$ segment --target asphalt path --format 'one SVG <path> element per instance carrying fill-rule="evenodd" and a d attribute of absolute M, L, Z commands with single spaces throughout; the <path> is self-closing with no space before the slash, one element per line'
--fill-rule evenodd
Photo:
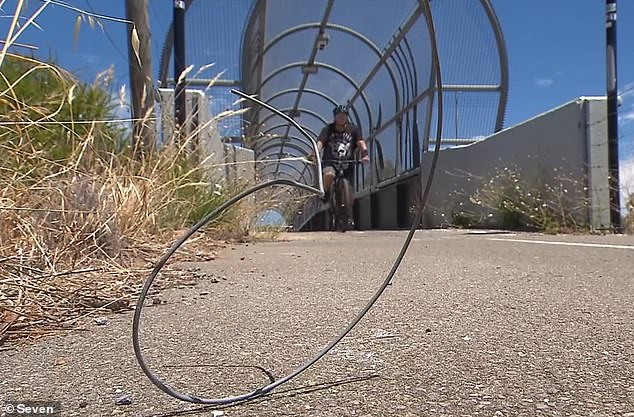
<path fill-rule="evenodd" d="M 392 285 L 355 330 L 318 364 L 265 398 L 231 407 L 202 407 L 174 400 L 150 383 L 134 359 L 131 344 L 131 313 L 110 315 L 102 326 L 88 318 L 78 329 L 0 353 L 0 401 L 55 399 L 61 402 L 62 416 L 478 416 L 634 416 L 634 236 L 553 236 L 455 231 L 419 231 Z M 356 232 L 343 234 L 319 233 L 286 235 L 276 242 L 241 245 L 223 250 L 215 261 L 179 266 L 199 273 L 196 285 L 184 285 L 155 296 L 143 315 L 142 344 L 151 367 L 170 384 L 187 393 L 216 398 L 248 391 L 286 375 L 325 345 L 360 310 L 385 277 L 405 237 L 405 232 Z M 130 405 L 116 405 L 117 399 L 127 395 L 132 400 Z"/>

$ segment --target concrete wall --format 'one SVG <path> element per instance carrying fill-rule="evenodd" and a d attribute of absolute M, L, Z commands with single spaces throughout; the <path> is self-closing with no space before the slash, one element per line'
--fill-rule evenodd
<path fill-rule="evenodd" d="M 224 144 L 225 166 L 225 177 L 228 182 L 234 184 L 246 184 L 253 185 L 255 182 L 255 173 L 254 150 L 240 147 L 230 144 Z"/>
<path fill-rule="evenodd" d="M 582 97 L 473 144 L 442 150 L 423 222 L 423 227 L 444 227 L 457 224 L 458 219 L 475 220 L 481 227 L 505 227 L 505 221 L 496 210 L 476 204 L 470 198 L 491 179 L 502 176 L 506 169 L 517 174 L 519 185 L 525 192 L 542 191 L 546 188 L 557 188 L 561 194 L 562 206 L 572 208 L 577 221 L 597 229 L 609 229 L 609 198 L 606 105 L 605 98 L 590 98 Z M 355 218 L 360 229 L 395 229 L 408 227 L 411 221 L 411 211 L 419 204 L 420 184 L 418 175 L 410 175 L 359 198 L 355 205 Z M 305 224 L 314 208 L 312 200 L 305 208 L 305 213 L 296 218 L 295 227 Z M 433 155 L 430 151 L 422 157 L 423 170 L 428 172 Z M 320 228 L 323 222 L 318 217 L 307 224 L 307 228 Z"/>
<path fill-rule="evenodd" d="M 567 199 L 578 203 L 577 217 L 582 221 L 589 222 L 597 229 L 609 227 L 609 214 L 607 156 L 606 103 L 604 98 L 580 98 L 525 122 L 497 133 L 480 142 L 470 145 L 445 150 L 441 152 L 428 207 L 424 220 L 424 227 L 441 227 L 452 223 L 462 213 L 479 216 L 486 226 L 490 211 L 472 203 L 469 199 L 481 186 L 506 168 L 519 173 L 523 184 L 565 184 Z M 423 159 L 424 167 L 430 167 L 432 154 L 427 152 Z M 490 226 L 499 226 L 499 218 L 489 218 Z"/>

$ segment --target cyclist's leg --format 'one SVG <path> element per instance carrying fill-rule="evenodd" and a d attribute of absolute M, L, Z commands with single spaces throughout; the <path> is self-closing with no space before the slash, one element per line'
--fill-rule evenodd
<path fill-rule="evenodd" d="M 324 179 L 324 188 L 327 193 L 330 191 L 336 175 L 334 167 L 330 165 L 326 164 L 323 169 Z"/>
<path fill-rule="evenodd" d="M 344 181 L 342 181 L 342 196 L 344 201 L 345 207 L 345 214 L 350 228 L 353 228 L 354 224 L 353 220 L 354 189 L 353 187 L 354 181 L 354 169 L 351 167 L 344 172 Z"/>
<path fill-rule="evenodd" d="M 350 210 L 351 212 L 354 201 L 354 176 L 355 176 L 353 167 L 350 167 L 344 171 L 344 177 L 347 181 L 349 192 L 347 192 L 347 199 L 346 203 Z"/>
<path fill-rule="evenodd" d="M 335 169 L 333 166 L 326 163 L 323 168 L 324 178 L 324 195 L 321 201 L 326 202 L 330 201 L 330 196 L 333 184 L 335 180 Z"/>
<path fill-rule="evenodd" d="M 339 226 L 340 212 L 338 206 L 339 197 L 338 196 L 338 191 L 340 180 L 335 178 L 333 182 L 331 187 L 331 191 L 328 195 L 329 207 L 330 228 L 329 230 L 333 231 L 337 230 Z"/>

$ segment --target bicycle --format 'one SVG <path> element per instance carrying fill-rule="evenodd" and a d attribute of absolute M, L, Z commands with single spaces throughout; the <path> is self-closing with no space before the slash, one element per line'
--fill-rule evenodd
<path fill-rule="evenodd" d="M 349 180 L 344 175 L 344 171 L 348 168 L 350 164 L 359 164 L 363 161 L 351 160 L 335 160 L 328 163 L 335 169 L 335 177 L 331 188 L 329 202 L 329 213 L 330 225 L 329 229 L 332 231 L 340 231 L 343 233 L 354 228 L 353 217 L 353 198 L 354 192 Z"/>

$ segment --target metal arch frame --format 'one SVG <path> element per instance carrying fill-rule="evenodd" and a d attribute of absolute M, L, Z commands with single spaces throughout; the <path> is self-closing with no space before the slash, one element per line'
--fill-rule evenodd
<path fill-rule="evenodd" d="M 309 115 L 314 117 L 325 124 L 329 123 L 323 116 L 316 112 L 312 110 L 303 108 L 297 108 L 297 110 L 301 112 Z M 272 113 L 263 118 L 261 122 L 255 127 L 258 128 L 268 121 L 274 117 L 280 117 L 274 113 Z M 292 108 L 279 109 L 287 115 L 292 110 Z"/>
<path fill-rule="evenodd" d="M 361 89 L 365 89 L 369 84 L 381 67 L 384 66 L 387 61 L 403 38 L 409 32 L 411 28 L 424 14 L 423 10 L 424 8 L 423 4 L 419 1 L 418 6 L 413 11 L 407 19 L 404 25 L 399 27 L 397 32 L 390 41 L 388 46 L 384 48 L 378 60 L 368 73 L 361 84 L 361 86 L 353 96 L 349 100 L 350 103 L 354 102 L 359 96 Z"/>
<path fill-rule="evenodd" d="M 309 169 L 311 165 L 304 163 L 304 167 L 300 173 L 301 178 L 305 178 L 305 174 L 306 172 L 311 175 L 310 176 L 311 180 L 315 178 L 315 174 L 314 174 L 313 170 Z M 290 143 L 285 143 L 286 147 L 300 151 L 304 151 L 302 149 L 298 149 L 298 145 Z M 262 156 L 263 154 L 266 158 L 270 155 L 278 155 L 281 153 L 261 153 Z M 269 145 L 266 150 L 273 149 L 275 149 L 275 145 Z M 262 161 L 265 159 L 257 159 Z M 288 155 L 293 155 L 290 153 L 288 153 Z"/>
<path fill-rule="evenodd" d="M 277 142 L 279 146 L 280 137 L 272 137 L 265 140 L 255 143 L 254 150 L 259 153 L 262 153 L 266 150 L 275 146 L 274 144 L 270 144 L 270 142 Z M 301 155 L 306 155 L 310 154 L 310 146 L 308 151 L 300 145 L 308 145 L 303 141 L 299 141 L 297 136 L 288 136 L 289 139 L 296 139 L 292 141 L 285 142 L 285 146 L 288 146 L 302 152 Z"/>
<path fill-rule="evenodd" d="M 263 180 L 266 180 L 266 178 L 278 179 L 282 179 L 282 177 L 286 177 L 286 179 L 293 181 L 297 181 L 297 179 L 293 177 L 290 173 L 283 171 L 279 172 L 281 173 L 275 174 L 274 172 L 266 173 L 262 173 Z M 288 209 L 288 201 L 284 201 L 278 200 L 279 204 L 278 208 L 285 211 Z M 287 197 L 293 198 L 293 195 L 291 194 L 292 190 L 285 189 L 284 192 L 289 196 Z M 298 196 L 301 194 L 294 194 Z"/>
<path fill-rule="evenodd" d="M 508 56 L 505 41 L 499 20 L 490 1 L 491 0 L 479 0 L 488 18 L 494 33 L 497 46 L 500 65 L 500 75 L 498 112 L 495 129 L 496 132 L 503 128 L 506 111 L 506 106 L 508 101 L 509 79 Z M 169 64 L 173 46 L 173 24 L 170 25 L 166 35 L 161 54 L 159 69 L 159 79 L 161 86 L 166 87 L 168 78 Z M 263 48 L 262 53 L 258 59 L 260 61 L 267 51 L 284 37 L 301 30 L 319 28 L 319 23 L 307 23 L 309 24 L 298 25 L 279 34 L 268 42 Z M 351 29 L 344 26 L 330 23 L 326 23 L 325 28 L 340 31 L 351 35 L 360 40 L 376 52 L 378 49 L 374 43 L 361 34 Z M 249 13 L 250 19 L 259 2 L 255 0 L 252 5 Z M 187 11 L 195 0 L 185 0 L 186 4 Z M 390 73 L 394 83 L 393 71 L 388 65 L 384 65 Z M 242 50 L 244 50 L 244 38 L 241 43 Z M 418 4 L 422 4 L 420 0 Z"/>
<path fill-rule="evenodd" d="M 279 152 L 275 153 L 267 153 L 267 151 L 275 149 L 275 150 L 279 149 L 280 143 L 279 138 L 275 137 L 276 138 L 267 138 L 262 145 L 254 149 L 257 155 L 257 160 L 262 161 L 266 160 L 267 155 L 279 155 Z M 290 148 L 298 151 L 302 155 L 307 155 L 309 152 L 299 146 L 299 144 L 293 141 L 284 142 L 284 148 Z M 311 166 L 308 164 L 304 164 L 304 168 L 299 175 L 305 179 L 305 173 L 307 170 L 312 180 L 314 176 L 313 171 L 308 169 Z M 365 179 L 365 167 L 361 166 L 361 180 Z M 359 166 L 357 166 L 357 179 L 359 179 Z M 301 139 L 295 136 L 287 136 L 292 139 Z M 274 141 L 274 140 L 278 143 L 267 143 Z M 306 143 L 303 141 L 298 141 L 302 144 Z M 285 127 L 285 124 L 279 127 Z M 293 155 L 292 153 L 288 153 L 289 155 Z M 262 158 L 263 155 L 265 158 Z"/>
<path fill-rule="evenodd" d="M 258 16 L 255 12 L 261 4 L 261 0 L 253 0 L 245 22 L 245 28 L 242 30 L 240 44 L 240 54 L 239 71 L 241 78 L 243 78 L 244 72 L 243 64 L 246 50 L 245 45 L 247 32 L 246 28 L 250 27 L 254 25 L 253 20 L 260 18 L 261 20 L 261 16 Z M 260 9 L 264 9 L 264 13 L 266 13 L 265 9 L 266 3 Z M 263 49 L 263 37 L 260 42 Z M 244 86 L 240 87 L 244 89 Z"/>
<path fill-rule="evenodd" d="M 412 99 L 418 95 L 418 74 L 415 57 L 412 52 L 406 35 L 395 49 L 393 59 L 397 59 L 403 67 L 406 74 L 408 103 L 410 94 Z M 410 112 L 405 112 L 406 126 L 403 130 L 402 119 L 399 128 L 401 141 L 397 150 L 399 159 L 397 165 L 397 173 L 409 171 L 412 167 L 407 167 L 409 161 L 414 158 L 412 157 L 414 145 L 413 142 L 414 138 L 410 128 L 411 127 Z M 411 110 L 415 110 L 417 105 L 414 105 Z M 410 152 L 408 157 L 408 147 Z"/>
<path fill-rule="evenodd" d="M 317 95 L 322 98 L 334 105 L 338 104 L 333 98 L 326 94 L 318 90 L 308 89 L 304 89 L 304 92 L 312 94 Z M 282 90 L 274 94 L 266 99 L 265 101 L 270 104 L 271 101 L 280 97 L 284 95 L 293 93 L 297 92 L 298 88 L 289 88 L 291 89 Z"/>
<path fill-rule="evenodd" d="M 260 138 L 253 144 L 252 148 L 257 155 L 258 155 L 262 147 L 268 146 L 269 142 L 277 142 L 277 146 L 280 146 L 284 137 L 284 136 L 280 135 L 275 137 Z M 308 143 L 300 138 L 296 136 L 285 136 L 290 139 L 295 139 L 295 141 L 288 140 L 283 143 L 286 145 L 292 144 L 297 147 L 303 144 L 307 149 L 312 149 L 312 145 Z M 275 128 L 281 128 L 286 126 L 286 124 L 280 124 Z M 310 154 L 310 150 L 309 152 L 304 152 L 304 155 Z"/>
<path fill-rule="evenodd" d="M 325 27 L 329 20 L 334 6 L 335 0 L 327 0 L 326 8 L 325 8 L 323 16 L 320 22 L 319 30 L 314 38 L 310 55 L 307 62 L 308 65 L 313 66 L 315 63 L 317 57 L 319 46 L 318 48 L 319 39 L 324 32 Z M 301 101 L 302 94 L 310 76 L 308 72 L 303 73 L 299 88 L 294 102 L 292 111 L 297 110 Z M 290 123 L 287 127 L 285 135 L 289 133 L 291 128 Z"/>
<path fill-rule="evenodd" d="M 306 155 L 305 149 L 298 145 L 293 143 L 287 143 L 288 150 L 280 153 L 283 153 L 297 159 L 300 163 L 304 161 L 299 158 L 305 158 L 307 154 Z M 266 159 L 271 153 L 271 149 L 275 149 L 275 144 L 268 143 L 267 145 L 258 150 L 258 161 Z M 279 154 L 281 150 L 277 149 L 277 153 Z"/>
<path fill-rule="evenodd" d="M 508 55 L 505 41 L 499 20 L 491 4 L 490 0 L 481 0 L 481 3 L 486 13 L 494 33 L 497 45 L 498 53 L 500 64 L 500 87 L 499 92 L 500 94 L 498 106 L 498 111 L 495 129 L 495 132 L 502 130 L 504 126 L 504 122 L 506 111 L 506 107 L 508 98 L 509 82 Z"/>
<path fill-rule="evenodd" d="M 290 173 L 283 171 L 277 173 L 273 172 L 266 172 L 262 173 L 262 176 L 269 176 L 276 177 L 274 176 L 284 175 L 291 179 L 296 180 L 296 178 L 292 177 Z"/>
<path fill-rule="evenodd" d="M 427 96 L 431 97 L 427 113 L 426 123 L 430 129 L 431 125 L 430 122 L 436 89 L 437 82 L 435 70 L 430 70 L 430 82 L 427 88 L 413 97 L 400 111 L 396 113 L 390 118 L 379 126 L 374 130 L 372 139 L 385 130 L 388 126 L 401 118 L 407 112 L 415 107 Z M 431 42 L 433 43 L 433 35 L 431 27 L 427 24 L 427 32 Z M 426 8 L 424 4 L 425 0 L 419 0 L 419 4 L 423 9 L 423 17 L 428 18 L 425 13 Z M 388 182 L 393 178 L 389 178 L 377 182 L 374 186 L 380 188 L 381 184 Z M 403 37 L 405 39 L 406 32 Z"/>
<path fill-rule="evenodd" d="M 508 98 L 508 59 L 506 47 L 500 25 L 497 17 L 489 0 L 480 0 L 480 3 L 486 13 L 493 31 L 497 46 L 500 65 L 500 83 L 495 90 L 499 93 L 498 100 L 498 108 L 495 126 L 495 131 L 499 131 L 503 128 Z M 167 72 L 164 68 L 169 69 L 169 59 L 173 43 L 173 28 L 171 24 L 170 26 L 162 52 L 161 63 L 162 80 L 167 77 Z M 267 51 L 272 47 L 286 36 L 303 29 L 319 27 L 316 23 L 303 24 L 279 34 L 265 45 L 262 45 L 261 51 Z M 336 30 L 345 32 L 363 41 L 363 35 L 357 37 L 355 31 L 342 26 L 326 23 L 325 27 L 331 30 Z M 250 17 L 260 1 L 255 0 L 252 5 L 249 15 Z M 194 0 L 186 0 L 186 4 L 188 8 L 192 5 Z M 263 53 L 257 57 L 255 62 L 262 59 Z M 390 72 L 392 69 L 389 65 L 384 65 Z M 434 97 L 432 96 L 431 103 L 430 107 L 433 106 Z M 427 130 L 432 126 L 427 123 Z M 423 4 L 423 0 L 419 0 L 419 4 Z M 427 133 L 424 139 L 427 142 Z M 396 92 L 400 93 L 397 87 Z M 367 108 L 369 103 L 365 103 Z M 371 112 L 367 114 L 371 117 Z"/>
<path fill-rule="evenodd" d="M 312 184 L 314 181 L 314 175 L 312 171 L 303 167 L 298 167 L 291 164 L 287 162 L 282 158 L 271 158 L 266 161 L 271 163 L 266 165 L 257 170 L 260 176 L 278 171 L 279 171 L 279 167 L 285 167 L 288 169 L 292 170 L 293 175 L 296 175 L 295 179 L 302 179 L 300 180 L 307 184 Z"/>
<path fill-rule="evenodd" d="M 406 112 L 410 110 L 414 107 L 428 95 L 433 94 L 436 88 L 432 87 L 426 89 L 422 92 L 416 96 L 412 98 L 412 100 L 397 113 L 390 118 L 375 129 L 375 134 L 379 134 L 388 126 L 396 121 L 403 116 Z"/>
<path fill-rule="evenodd" d="M 302 168 L 295 166 L 286 162 L 284 158 L 274 159 L 276 158 L 272 158 L 266 162 L 268 162 L 258 173 L 259 177 L 268 176 L 273 176 L 277 175 L 276 173 L 284 172 L 283 173 L 296 181 L 305 181 L 302 183 L 308 184 L 312 181 L 312 177 L 306 177 Z M 288 168 L 284 171 L 278 171 L 280 166 Z"/>
<path fill-rule="evenodd" d="M 357 91 L 359 90 L 359 86 L 354 79 L 342 70 L 329 64 L 319 62 L 315 62 L 313 65 L 319 68 L 323 68 L 333 72 L 346 80 Z M 296 68 L 301 67 L 306 64 L 303 62 L 295 62 L 277 68 L 265 77 L 260 84 L 261 89 L 265 84 L 285 71 Z M 363 102 L 368 115 L 369 125 L 372 126 L 372 114 L 370 105 L 364 92 L 359 94 Z"/>
<path fill-rule="evenodd" d="M 285 71 L 305 65 L 303 62 L 295 62 L 279 67 L 263 78 L 260 84 L 260 92 L 265 84 Z M 329 64 L 318 62 L 313 62 L 313 66 L 324 68 L 331 71 L 345 79 L 347 81 L 358 91 L 359 87 L 354 79 L 342 70 Z M 367 98 L 363 92 L 360 95 L 366 109 L 366 110 L 370 127 L 372 124 L 372 113 Z M 290 124 L 283 124 L 287 127 L 287 131 L 290 131 Z M 324 124 L 329 123 L 324 120 Z M 283 150 L 283 143 L 281 147 Z"/>
<path fill-rule="evenodd" d="M 388 44 L 382 51 L 377 62 L 371 68 L 352 97 L 347 101 L 352 105 L 362 94 L 375 77 L 382 67 L 385 67 L 399 45 L 401 41 L 424 14 L 425 7 L 424 0 L 419 0 L 417 6 L 411 11 L 404 24 L 398 27 L 397 31 L 390 40 Z M 395 140 L 396 150 L 395 175 L 398 175 L 400 170 L 401 137 Z M 395 115 L 403 115 L 403 109 L 411 107 L 409 101 L 405 107 L 395 109 Z M 372 140 L 377 135 L 375 130 L 369 136 L 368 140 Z M 371 187 L 377 185 L 373 175 Z M 399 132 L 401 131 L 401 127 L 399 123 Z M 394 120 L 400 120 L 400 116 Z"/>
<path fill-rule="evenodd" d="M 286 132 L 286 134 L 280 136 L 268 138 L 265 140 L 268 141 L 277 140 L 278 146 L 282 151 L 284 147 L 289 145 L 293 141 L 289 140 L 288 142 L 280 140 L 282 139 L 280 138 L 299 139 L 293 136 L 289 136 Z M 304 109 L 298 109 L 314 117 L 323 123 L 328 124 L 326 120 L 317 113 L 310 110 Z M 273 113 L 267 116 L 264 120 L 262 120 L 258 126 L 258 128 L 268 120 L 275 117 L 279 117 L 277 114 Z M 286 123 L 276 127 L 285 127 L 289 126 L 287 132 L 290 132 L 290 124 Z M 282 109 L 281 111 L 285 113 L 291 109 Z M 300 143 L 306 143 L 305 141 L 301 140 Z M 254 148 L 255 151 L 255 145 Z"/>
<path fill-rule="evenodd" d="M 266 176 L 271 175 L 276 176 L 282 173 L 289 176 L 289 178 L 296 180 L 300 179 L 303 183 L 308 184 L 309 178 L 306 178 L 301 170 L 281 160 L 277 161 L 273 160 L 271 164 L 266 166 L 265 169 L 260 170 L 259 173 L 260 176 Z M 282 167 L 282 170 L 278 169 Z"/>
<path fill-rule="evenodd" d="M 393 61 L 398 72 L 404 95 L 404 104 L 402 108 L 394 113 L 394 115 L 387 121 L 375 127 L 373 134 L 367 139 L 378 142 L 376 136 L 394 123 L 398 133 L 395 144 L 395 175 L 397 176 L 416 167 L 410 168 L 403 167 L 403 139 L 408 140 L 413 140 L 413 135 L 408 138 L 409 134 L 409 129 L 403 138 L 403 129 L 402 122 L 403 116 L 407 116 L 410 111 L 416 108 L 418 104 L 431 92 L 431 86 L 433 86 L 433 77 L 430 77 L 430 81 L 426 90 L 422 93 L 418 95 L 418 72 L 416 66 L 416 62 L 407 41 L 407 35 L 406 33 L 400 38 L 406 45 L 405 50 L 402 46 L 400 41 L 393 49 L 391 54 L 385 58 Z M 418 153 L 420 149 L 413 150 L 413 144 L 410 145 L 411 151 Z M 375 184 L 370 184 L 375 186 L 384 181 L 379 181 Z"/>
<path fill-rule="evenodd" d="M 287 120 L 294 127 L 309 141 L 310 141 L 315 155 L 316 163 L 317 176 L 318 188 L 308 187 L 314 190 L 318 190 L 319 195 L 323 197 L 324 193 L 323 174 L 321 163 L 321 157 L 319 154 L 317 143 L 300 124 L 290 117 L 277 109 L 264 102 L 238 90 L 232 89 L 231 91 L 235 94 L 245 99 L 247 99 L 267 109 L 276 113 L 281 117 Z"/>
<path fill-rule="evenodd" d="M 287 163 L 282 160 L 271 160 L 271 164 L 277 165 L 274 171 L 270 172 L 273 176 L 277 176 L 281 173 L 284 173 L 290 176 L 288 177 L 297 181 L 298 177 L 292 177 L 290 173 L 283 171 L 279 170 L 279 167 L 285 167 L 290 169 L 295 172 L 293 173 L 299 176 L 299 178 L 303 179 L 305 184 L 309 184 L 306 177 L 304 175 L 303 171 L 292 165 Z M 265 170 L 269 167 L 263 167 L 263 169 L 258 171 L 262 177 L 263 176 L 269 174 L 269 171 Z M 310 179 L 313 179 L 312 175 Z"/>
<path fill-rule="evenodd" d="M 280 150 L 276 148 L 276 145 L 270 144 L 263 149 L 258 151 L 257 161 L 262 161 L 269 160 L 268 157 L 272 155 L 281 155 Z M 296 170 L 302 178 L 306 178 L 304 173 L 308 172 L 312 181 L 315 177 L 313 171 L 308 169 L 309 167 L 308 163 L 304 163 L 304 167 L 301 171 L 297 168 Z M 301 153 L 305 151 L 293 143 L 285 143 L 286 147 L 296 150 Z M 278 163 L 283 162 L 279 159 L 270 159 L 270 161 L 274 163 Z M 262 169 L 258 169 L 261 173 L 266 167 L 265 165 Z M 276 149 L 277 152 L 268 152 L 268 151 Z M 289 155 L 293 155 L 291 152 L 285 152 Z M 285 163 L 286 166 L 291 164 Z"/>
<path fill-rule="evenodd" d="M 275 151 L 271 151 L 275 147 L 269 147 L 266 149 L 266 153 L 262 153 L 260 156 L 261 158 L 256 160 L 256 162 L 264 164 L 264 163 L 274 161 L 272 162 L 276 162 L 283 157 L 287 159 L 285 160 L 290 160 L 298 162 L 304 162 L 303 157 L 299 156 L 294 153 L 290 152 L 291 151 L 297 149 L 289 147 L 289 151 L 280 152 L 279 149 Z M 272 158 L 274 157 L 280 157 L 278 158 Z"/>
<path fill-rule="evenodd" d="M 402 88 L 404 92 L 403 101 L 403 107 L 407 105 L 412 98 L 415 97 L 413 75 L 416 71 L 412 69 L 409 61 L 405 55 L 402 48 L 400 41 L 388 59 L 392 59 L 395 63 L 401 75 Z M 407 142 L 407 132 L 403 135 L 404 131 L 403 126 L 403 118 L 399 117 L 397 126 L 396 149 L 395 171 L 396 175 L 403 171 L 403 149 L 404 141 Z M 404 41 L 407 37 L 402 37 Z M 411 64 L 415 67 L 415 63 Z M 407 147 L 406 142 L 404 147 Z"/>
<path fill-rule="evenodd" d="M 269 133 L 271 130 L 280 128 L 286 126 L 286 124 L 279 124 L 270 127 L 263 131 L 261 133 L 265 135 Z M 308 127 L 304 126 L 301 126 L 308 132 L 309 132 L 316 138 L 319 136 L 315 131 Z M 255 139 L 258 140 L 260 139 Z"/>
<path fill-rule="evenodd" d="M 281 33 L 271 40 L 264 46 L 259 59 L 266 55 L 267 52 L 280 41 L 293 34 L 304 30 L 313 29 L 318 29 L 320 34 L 326 29 L 342 32 L 359 40 L 369 48 L 381 59 L 382 54 L 380 49 L 371 41 L 360 33 L 342 25 L 329 24 L 327 20 L 329 16 L 332 3 L 329 1 L 324 18 L 321 23 L 310 23 L 296 26 Z M 394 91 L 395 107 L 395 111 L 399 111 L 400 107 L 400 92 L 393 69 L 386 60 L 384 66 L 390 77 Z M 297 90 L 297 97 L 294 105 L 294 109 L 298 104 L 301 96 L 305 90 L 305 86 L 309 75 L 305 74 L 302 79 L 300 86 Z M 354 106 L 350 102 L 350 107 L 353 111 L 356 119 L 357 125 L 361 127 L 361 120 Z M 309 63 L 315 65 L 314 61 L 316 49 L 314 44 Z M 371 112 L 368 110 L 368 122 L 370 131 L 373 125 Z M 367 108 L 369 107 L 364 93 L 361 94 Z M 290 129 L 288 125 L 286 135 Z M 261 82 L 260 88 L 265 83 Z M 359 91 L 358 86 L 355 91 Z"/>
<path fill-rule="evenodd" d="M 301 169 L 289 163 L 283 158 L 272 158 L 270 159 L 271 165 L 268 165 L 263 166 L 263 169 L 259 170 L 260 173 L 265 173 L 269 172 L 267 170 L 270 166 L 274 164 L 280 164 L 288 167 L 303 177 L 303 172 L 302 174 Z"/>
<path fill-rule="evenodd" d="M 335 106 L 338 104 L 333 98 L 323 92 L 318 90 L 308 89 L 303 90 L 304 93 L 316 95 L 326 100 Z M 290 89 L 282 90 L 269 97 L 266 101 L 268 103 L 277 98 L 286 94 L 291 94 L 296 92 L 300 89 L 296 88 L 292 88 Z M 360 124 L 360 118 L 356 109 L 353 105 L 350 109 L 351 109 L 354 114 L 355 121 L 357 122 L 357 126 L 361 125 Z"/>
<path fill-rule="evenodd" d="M 290 150 L 294 150 L 300 153 L 296 154 L 289 152 L 283 152 L 296 157 L 303 157 L 307 155 L 306 149 L 303 148 L 299 145 L 292 142 L 284 143 Z M 256 149 L 258 155 L 269 155 L 268 150 L 275 149 L 276 143 L 268 143 L 273 141 L 268 141 L 267 143 Z M 279 154 L 279 148 L 278 151 Z"/>
<path fill-rule="evenodd" d="M 257 160 L 262 161 L 269 156 L 275 153 L 266 153 L 267 150 L 278 148 L 280 143 L 279 141 L 275 144 L 269 144 L 266 142 L 271 142 L 279 138 L 267 138 L 267 140 L 262 144 L 263 148 L 254 148 L 254 152 L 256 152 L 256 156 Z M 304 155 L 306 155 L 310 152 L 306 152 L 306 150 L 301 148 L 298 143 L 293 142 L 290 141 L 284 145 L 299 152 Z M 305 164 L 304 168 L 300 174 L 303 177 L 309 165 Z M 314 174 L 312 170 L 309 170 L 311 180 L 314 179 Z M 300 139 L 294 136 L 293 135 L 292 139 Z M 299 143 L 304 144 L 306 143 L 303 141 L 299 141 Z M 285 124 L 280 127 L 286 126 Z M 281 147 L 279 150 L 281 151 Z M 265 158 L 261 158 L 264 156 Z"/>
<path fill-rule="evenodd" d="M 403 106 L 408 99 L 406 99 L 410 96 L 409 85 L 410 87 L 409 78 L 407 75 L 406 67 L 402 59 L 398 53 L 394 53 L 394 54 L 390 56 L 390 59 L 394 61 L 396 70 L 397 69 L 401 83 L 401 87 L 403 92 L 401 107 Z"/>
<path fill-rule="evenodd" d="M 352 36 L 366 45 L 380 58 L 382 54 L 381 49 L 368 38 L 362 34 L 352 29 L 345 26 L 331 23 L 326 23 L 325 28 L 341 32 Z M 268 42 L 263 49 L 262 56 L 264 56 L 268 51 L 272 47 L 286 37 L 300 31 L 311 29 L 319 28 L 321 24 L 315 23 L 307 23 L 290 28 L 283 32 L 282 32 Z M 393 70 L 390 65 L 386 62 L 385 67 L 389 74 L 392 81 L 396 96 L 397 112 L 399 108 L 398 103 L 400 103 L 400 92 L 397 85 L 396 77 Z"/>
<path fill-rule="evenodd" d="M 420 140 L 418 132 L 418 125 L 417 121 L 418 117 L 417 111 L 418 113 L 417 104 L 412 109 L 414 113 L 413 117 L 412 128 L 416 132 L 412 131 L 410 150 L 412 162 L 412 167 L 409 169 L 416 169 L 420 164 Z M 407 37 L 406 36 L 403 40 L 406 50 L 412 64 L 412 73 L 413 71 L 412 83 L 413 93 L 415 97 L 418 93 L 419 85 L 418 74 L 418 70 L 416 66 L 416 59 L 413 52 Z M 408 134 L 409 132 L 409 125 L 408 127 Z"/>
<path fill-rule="evenodd" d="M 412 87 L 414 92 L 414 96 L 417 94 L 418 90 L 418 81 L 419 83 L 418 76 L 418 71 L 416 65 L 416 60 L 411 48 L 410 43 L 407 38 L 408 37 L 404 37 L 403 42 L 410 58 L 411 64 L 412 62 L 412 66 L 413 78 L 412 76 L 413 85 Z"/>
<path fill-rule="evenodd" d="M 278 152 L 269 152 L 271 153 L 261 154 L 266 158 L 260 158 L 256 161 L 261 164 L 257 169 L 259 174 L 267 174 L 270 166 L 265 163 L 275 164 L 277 166 L 281 164 L 292 169 L 296 173 L 304 180 L 306 184 L 312 183 L 314 179 L 314 173 L 310 170 L 306 171 L 307 164 L 303 164 L 306 166 L 302 169 L 301 169 L 287 162 L 280 158 L 268 158 L 271 156 L 282 155 Z M 304 173 L 308 172 L 309 176 Z M 272 146 L 271 149 L 275 149 Z"/>
<path fill-rule="evenodd" d="M 404 161 L 406 157 L 408 144 L 407 145 L 409 133 L 408 130 L 409 111 L 403 115 L 406 116 L 399 119 L 397 127 L 397 135 L 396 152 L 395 171 L 397 175 L 404 171 Z M 414 91 L 413 72 L 410 63 L 403 50 L 401 41 L 392 53 L 393 59 L 398 60 L 404 71 L 406 84 L 407 84 L 406 91 L 407 102 L 416 95 Z M 405 127 L 403 126 L 404 122 L 407 123 Z M 406 37 L 403 38 L 403 42 L 406 38 Z"/>
<path fill-rule="evenodd" d="M 281 164 L 285 166 L 289 166 L 293 167 L 296 172 L 299 172 L 299 177 L 306 179 L 306 175 L 309 174 L 312 182 L 315 177 L 314 170 L 308 169 L 312 166 L 306 163 L 301 171 L 295 167 L 287 163 L 282 160 L 274 161 L 276 160 L 271 160 L 271 162 Z M 269 166 L 264 166 L 260 172 L 264 171 Z M 276 165 L 276 171 L 280 172 L 279 171 Z M 270 155 L 275 155 L 275 153 L 271 153 Z M 307 181 L 307 184 L 312 183 Z M 289 144 L 286 145 L 289 146 Z M 272 173 L 275 174 L 275 172 Z"/>

